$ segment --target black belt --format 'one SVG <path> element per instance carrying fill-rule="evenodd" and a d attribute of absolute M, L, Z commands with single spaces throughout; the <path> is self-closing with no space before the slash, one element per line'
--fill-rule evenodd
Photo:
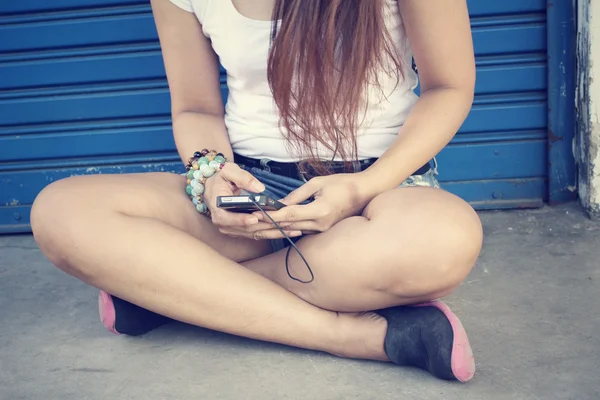
<path fill-rule="evenodd" d="M 242 156 L 238 154 L 234 154 L 234 159 L 236 164 L 250 168 L 258 168 L 276 174 L 296 179 L 307 180 L 319 174 L 313 172 L 309 165 L 304 162 L 278 162 L 267 159 L 258 159 Z M 326 161 L 325 164 L 331 173 L 344 173 L 348 172 L 348 164 L 341 161 Z M 372 158 L 363 160 L 350 164 L 354 168 L 349 172 L 358 172 L 363 171 L 376 162 L 378 158 Z M 432 169 L 430 163 L 426 163 L 411 175 L 423 175 Z"/>

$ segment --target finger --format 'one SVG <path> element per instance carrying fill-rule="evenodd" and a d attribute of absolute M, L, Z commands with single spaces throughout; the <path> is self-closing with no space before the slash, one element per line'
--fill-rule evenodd
<path fill-rule="evenodd" d="M 257 224 L 251 225 L 244 228 L 245 232 L 255 232 L 263 230 L 267 230 L 278 229 L 272 223 L 268 222 L 260 222 Z M 279 223 L 281 224 L 276 224 L 282 229 L 286 229 L 293 223 Z"/>
<path fill-rule="evenodd" d="M 324 203 L 316 201 L 307 205 L 293 205 L 285 207 L 277 211 L 269 212 L 268 214 L 276 223 L 285 222 L 290 222 L 309 221 L 318 219 L 326 215 L 327 213 Z M 268 217 L 264 216 L 260 219 L 263 221 L 271 221 Z"/>
<path fill-rule="evenodd" d="M 257 193 L 261 193 L 265 190 L 265 186 L 249 172 L 242 169 L 237 165 L 232 163 L 227 163 L 222 169 L 220 173 L 222 177 L 239 188 L 252 192 Z"/>
<path fill-rule="evenodd" d="M 224 235 L 235 238 L 246 237 L 248 236 L 248 233 L 231 228 L 219 228 L 219 232 Z"/>
<path fill-rule="evenodd" d="M 307 183 L 303 185 L 286 196 L 281 202 L 289 206 L 299 204 L 310 198 L 320 190 L 320 181 L 313 179 Z"/>
<path fill-rule="evenodd" d="M 285 228 L 288 230 L 301 231 L 307 234 L 307 232 L 314 233 L 318 233 L 322 232 L 326 229 L 321 224 L 316 221 L 298 221 L 300 222 L 287 223 L 285 224 L 290 224 Z"/>
<path fill-rule="evenodd" d="M 282 239 L 286 237 L 279 231 L 275 229 L 269 230 L 265 230 L 257 232 L 249 232 L 233 228 L 222 228 L 218 230 L 221 232 L 221 233 L 231 237 L 244 237 L 249 239 L 258 240 L 267 240 Z M 291 238 L 294 237 L 302 236 L 302 232 L 298 231 L 284 231 L 285 235 Z"/>
<path fill-rule="evenodd" d="M 251 234 L 254 240 L 262 240 L 269 239 L 267 240 L 282 239 L 286 237 L 286 236 L 290 238 L 302 236 L 302 231 L 287 230 L 283 230 L 284 235 L 280 231 L 276 229 L 266 230 L 255 232 Z"/>
<path fill-rule="evenodd" d="M 214 224 L 220 227 L 246 227 L 258 224 L 259 222 L 258 218 L 252 215 L 246 214 L 229 212 L 219 209 L 212 213 L 212 220 Z"/>

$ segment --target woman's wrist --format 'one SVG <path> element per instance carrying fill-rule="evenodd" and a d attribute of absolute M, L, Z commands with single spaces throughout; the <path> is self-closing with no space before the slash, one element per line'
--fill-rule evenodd
<path fill-rule="evenodd" d="M 187 160 L 186 171 L 187 185 L 185 189 L 196 209 L 199 213 L 208 215 L 210 212 L 208 205 L 204 200 L 204 196 L 207 180 L 213 176 L 223 168 L 228 161 L 223 154 L 214 150 L 210 151 L 205 149 L 203 150 L 194 152 L 193 156 Z"/>
<path fill-rule="evenodd" d="M 190 160 L 194 158 L 197 153 L 201 153 L 196 149 L 202 149 L 207 150 L 203 147 L 207 147 L 205 146 L 201 147 L 197 146 L 192 147 L 187 145 L 184 150 L 179 151 L 183 164 L 186 168 L 190 164 Z M 228 162 L 233 162 L 234 159 L 233 154 L 230 148 L 221 151 L 218 147 L 219 150 L 217 154 L 222 157 Z M 217 150 L 211 150 L 216 151 Z"/>
<path fill-rule="evenodd" d="M 372 200 L 380 194 L 386 191 L 386 189 L 382 189 L 382 185 L 377 182 L 377 174 L 368 174 L 366 170 L 361 172 L 350 174 L 351 178 L 354 182 L 355 188 L 356 186 L 357 199 L 361 206 L 365 206 Z"/>
<path fill-rule="evenodd" d="M 404 181 L 411 173 L 402 171 L 403 167 L 395 163 L 388 165 L 390 160 L 380 159 L 366 170 L 356 173 L 356 181 L 360 188 L 361 197 L 368 200 L 367 202 L 371 200 L 380 194 L 393 189 L 401 185 Z"/>

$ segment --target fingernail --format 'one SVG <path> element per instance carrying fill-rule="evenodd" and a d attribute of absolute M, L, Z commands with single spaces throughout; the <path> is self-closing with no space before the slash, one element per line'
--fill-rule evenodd
<path fill-rule="evenodd" d="M 252 184 L 252 188 L 255 192 L 260 193 L 261 193 L 266 190 L 265 185 L 257 181 L 254 181 Z"/>
<path fill-rule="evenodd" d="M 258 218 L 254 217 L 250 217 L 246 219 L 247 226 L 248 225 L 253 225 L 258 223 L 259 222 Z"/>
<path fill-rule="evenodd" d="M 302 236 L 303 233 L 300 231 L 290 231 L 286 233 L 289 235 L 287 236 L 295 237 Z"/>
<path fill-rule="evenodd" d="M 254 213 L 253 216 L 255 216 L 258 220 L 262 220 L 263 218 L 262 214 L 257 212 L 258 213 Z"/>

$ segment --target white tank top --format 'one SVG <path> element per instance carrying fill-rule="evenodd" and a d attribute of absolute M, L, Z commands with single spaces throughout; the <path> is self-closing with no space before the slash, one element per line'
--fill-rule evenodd
<path fill-rule="evenodd" d="M 254 20 L 241 15 L 230 0 L 169 0 L 184 10 L 194 13 L 202 25 L 203 32 L 211 41 L 213 47 L 227 73 L 227 83 L 229 94 L 225 109 L 225 121 L 233 151 L 246 157 L 267 158 L 282 162 L 299 161 L 298 157 L 286 143 L 284 128 L 280 126 L 279 116 L 267 79 L 267 63 L 270 43 L 271 21 Z M 412 56 L 396 0 L 386 0 L 386 25 L 401 57 L 404 67 L 404 79 L 396 86 L 396 79 L 382 73 L 379 78 L 383 90 L 369 90 L 368 106 L 357 133 L 358 157 L 362 159 L 381 156 L 395 140 L 417 98 L 413 90 L 417 85 L 417 77 L 412 68 Z M 331 159 L 332 153 L 323 148 L 317 148 L 317 154 L 324 159 Z"/>

